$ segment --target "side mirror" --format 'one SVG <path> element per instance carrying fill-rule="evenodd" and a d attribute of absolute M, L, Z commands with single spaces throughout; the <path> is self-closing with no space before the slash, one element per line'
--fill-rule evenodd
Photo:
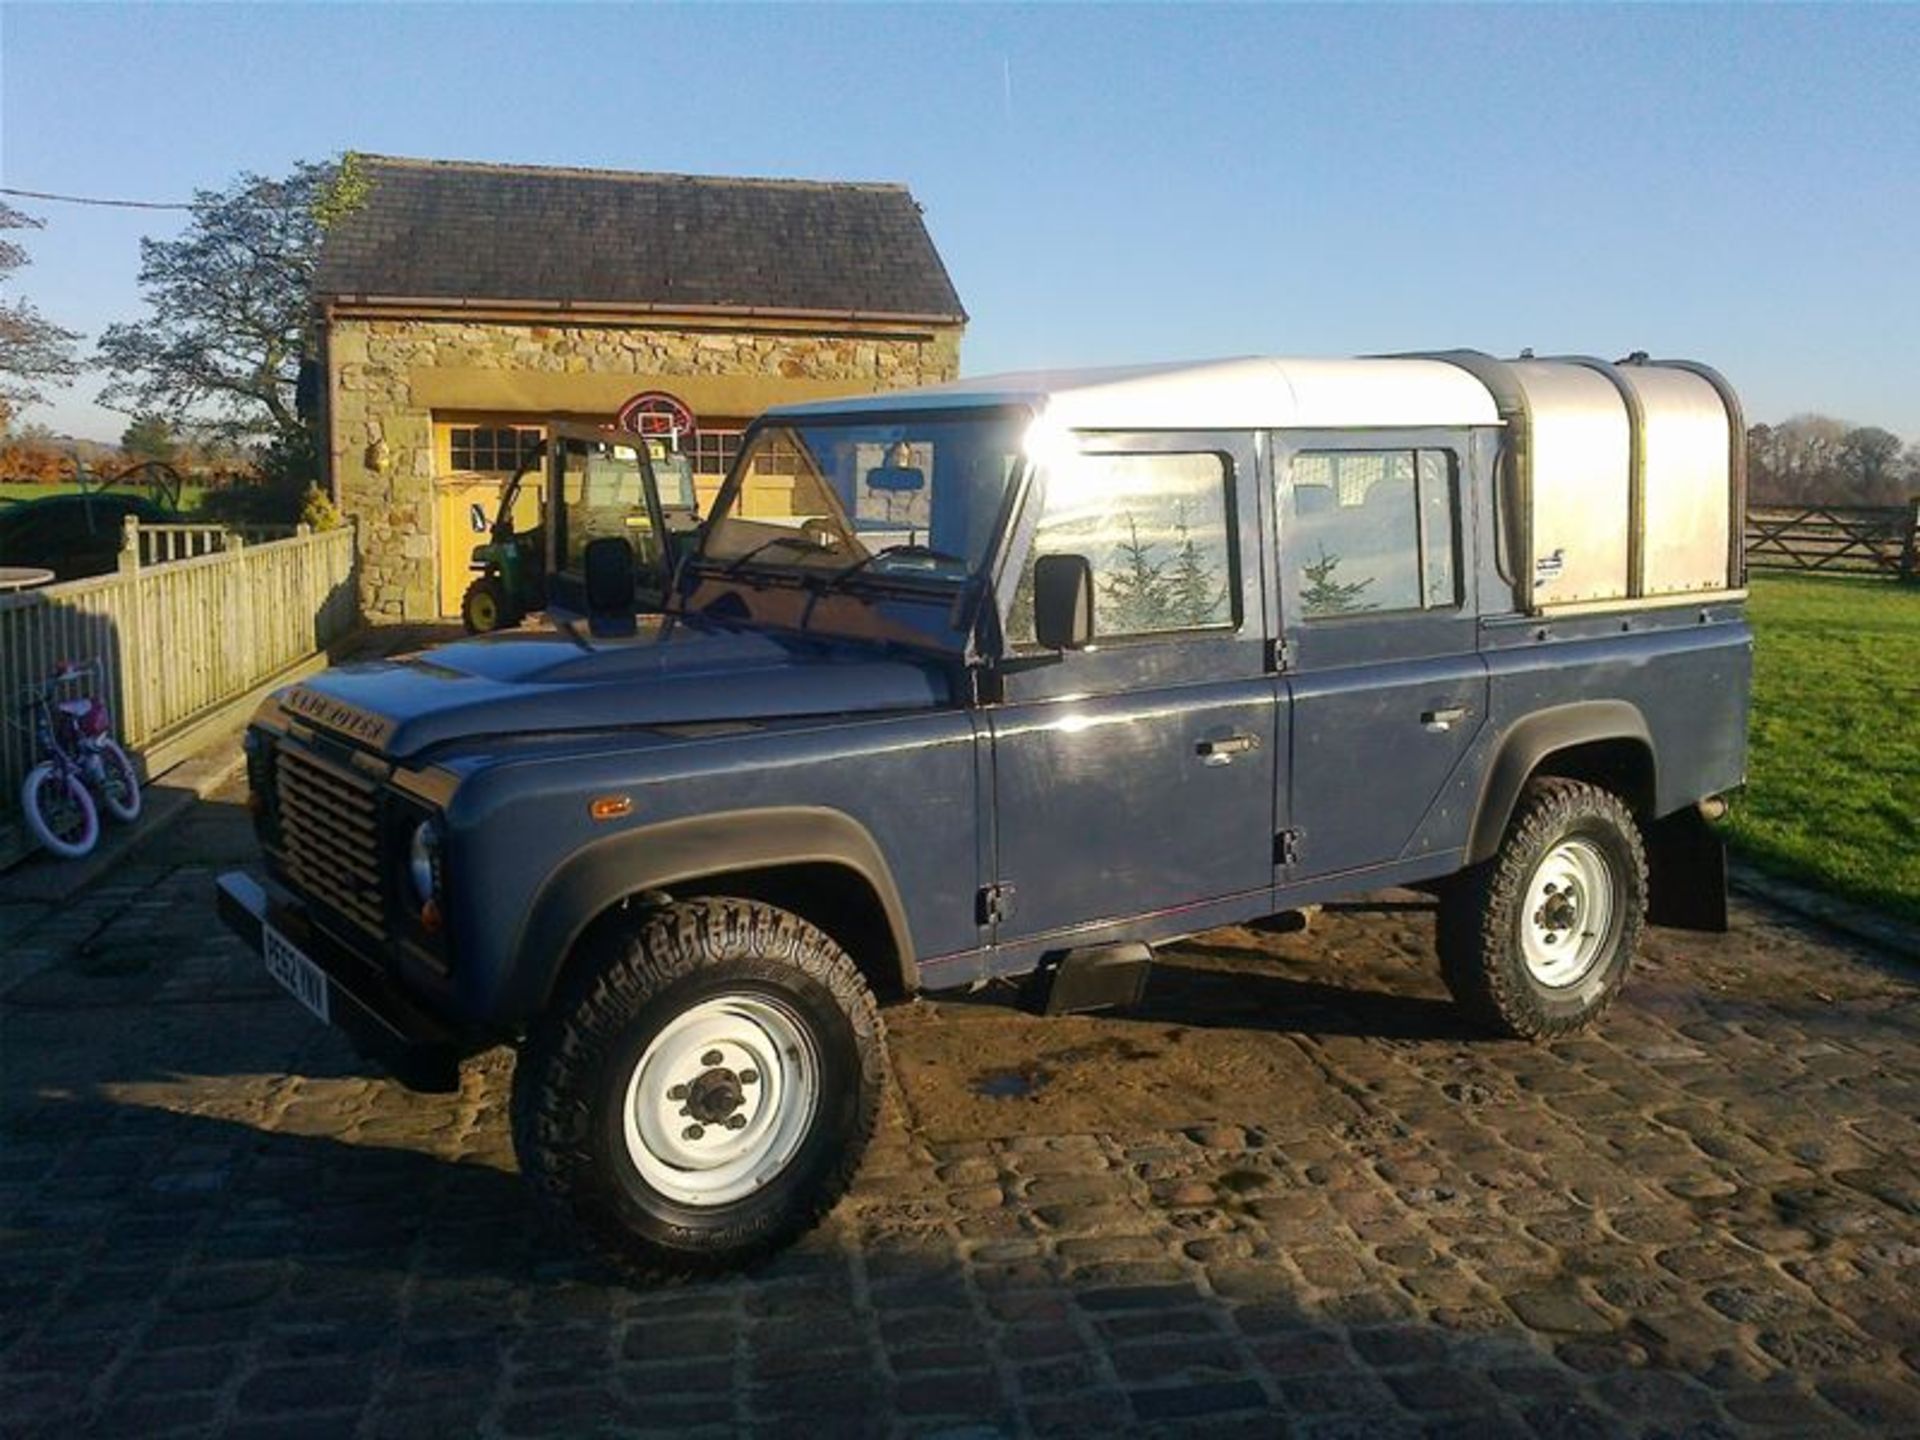
<path fill-rule="evenodd" d="M 624 538 L 610 536 L 591 540 L 585 548 L 582 561 L 587 608 L 590 617 L 631 617 L 634 609 L 636 589 L 634 553 Z"/>
<path fill-rule="evenodd" d="M 1077 650 L 1087 647 L 1094 635 L 1094 583 L 1090 561 L 1080 554 L 1054 554 L 1041 556 L 1036 563 L 1034 578 L 1035 638 L 1041 646 L 1055 650 Z"/>

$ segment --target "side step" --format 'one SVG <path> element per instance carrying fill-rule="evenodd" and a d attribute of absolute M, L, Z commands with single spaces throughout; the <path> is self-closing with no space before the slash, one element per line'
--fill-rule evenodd
<path fill-rule="evenodd" d="M 1109 945 L 1075 948 L 1050 957 L 1029 977 L 1025 999 L 1028 1007 L 1042 1014 L 1055 1015 L 1135 1006 L 1143 999 L 1152 961 L 1152 950 L 1143 942 L 1127 942 Z"/>

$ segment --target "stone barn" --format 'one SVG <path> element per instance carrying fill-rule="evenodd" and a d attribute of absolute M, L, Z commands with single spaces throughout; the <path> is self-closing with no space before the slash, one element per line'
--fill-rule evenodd
<path fill-rule="evenodd" d="M 913 197 L 903 185 L 728 178 L 364 157 L 365 201 L 328 230 L 315 283 L 324 385 L 321 402 L 328 486 L 343 510 L 358 520 L 366 613 L 383 622 L 457 614 L 473 545 L 483 539 L 503 482 L 550 416 L 609 423 L 638 395 L 692 417 L 685 441 L 703 501 L 709 503 L 751 417 L 771 404 L 947 381 L 956 375 L 966 315 Z"/>

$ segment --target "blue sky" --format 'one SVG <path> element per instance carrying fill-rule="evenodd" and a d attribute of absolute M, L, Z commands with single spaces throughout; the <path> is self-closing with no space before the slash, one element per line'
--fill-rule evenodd
<path fill-rule="evenodd" d="M 911 184 L 973 319 L 962 356 L 966 371 L 1250 353 L 1333 354 L 1434 347 L 1692 355 L 1726 370 L 1760 420 L 1811 409 L 1920 436 L 1920 7 L 1205 7 L 41 6 L 0 6 L 0 185 L 160 200 L 341 151 L 708 173 L 897 180 Z M 53 318 L 89 334 L 137 312 L 138 237 L 176 229 L 177 217 L 15 201 L 48 221 L 17 286 Z M 116 436 L 125 420 L 92 406 L 93 376 L 33 417 L 82 434 Z"/>

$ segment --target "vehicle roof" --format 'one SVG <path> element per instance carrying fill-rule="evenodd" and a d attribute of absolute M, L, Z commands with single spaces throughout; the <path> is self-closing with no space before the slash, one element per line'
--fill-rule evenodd
<path fill-rule="evenodd" d="M 964 379 L 930 387 L 775 407 L 769 415 L 796 419 L 997 406 L 1024 406 L 1070 428 L 1107 429 L 1420 427 L 1501 424 L 1494 398 L 1481 382 L 1458 366 L 1440 360 L 1407 358 L 1242 358 L 1107 368 L 1020 372 Z"/>

